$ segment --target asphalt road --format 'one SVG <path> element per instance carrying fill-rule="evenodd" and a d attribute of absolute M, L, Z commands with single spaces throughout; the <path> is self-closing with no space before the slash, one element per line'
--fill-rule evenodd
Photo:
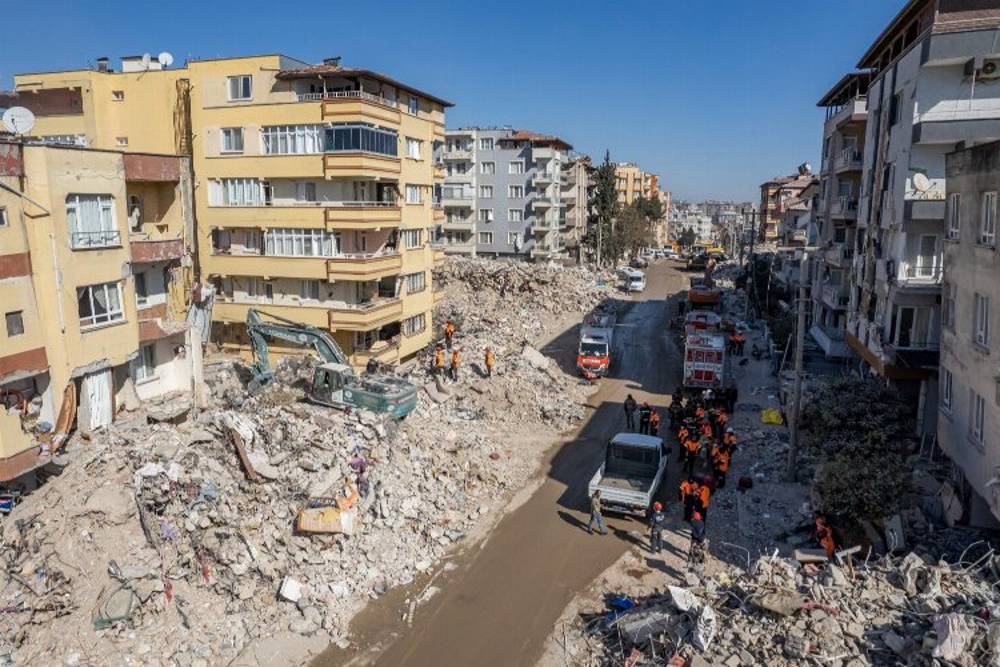
<path fill-rule="evenodd" d="M 680 355 L 668 330 L 668 311 L 664 300 L 687 287 L 687 277 L 661 260 L 647 271 L 647 290 L 629 302 L 616 327 L 612 370 L 590 402 L 583 426 L 551 454 L 545 479 L 529 499 L 502 519 L 483 543 L 456 558 L 456 568 L 434 582 L 443 590 L 418 609 L 411 627 L 400 621 L 402 594 L 388 595 L 369 604 L 353 625 L 355 644 L 363 647 L 362 652 L 331 650 L 316 659 L 313 667 L 342 667 L 348 665 L 375 665 L 379 667 L 439 667 L 446 664 L 497 667 L 533 665 L 539 659 L 545 641 L 566 605 L 626 551 L 643 527 L 637 520 L 607 515 L 609 536 L 586 533 L 588 514 L 587 483 L 602 461 L 606 442 L 624 427 L 622 403 L 629 392 L 639 401 L 663 408 L 680 379 Z M 567 365 L 575 354 L 576 330 L 569 330 L 544 350 Z M 678 483 L 677 466 L 671 458 L 671 474 L 660 493 L 671 496 Z"/>

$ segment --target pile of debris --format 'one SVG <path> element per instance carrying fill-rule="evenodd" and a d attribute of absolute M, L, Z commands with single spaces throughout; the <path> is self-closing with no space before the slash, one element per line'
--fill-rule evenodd
<path fill-rule="evenodd" d="M 982 542 L 970 544 L 954 564 L 913 553 L 900 557 L 852 563 L 848 557 L 834 562 L 803 563 L 774 556 L 760 557 L 747 571 L 735 567 L 711 577 L 687 576 L 689 588 L 673 587 L 642 599 L 609 596 L 606 612 L 583 616 L 566 647 L 576 665 L 672 665 L 687 667 L 822 664 L 846 667 L 950 665 L 1000 667 L 1000 600 L 993 587 L 1000 577 L 1000 556 Z"/>
<path fill-rule="evenodd" d="M 277 382 L 253 397 L 246 390 L 249 374 L 243 362 L 225 359 L 205 365 L 211 405 L 197 410 L 186 396 L 175 396 L 118 420 L 103 432 L 69 438 L 65 471 L 28 497 L 4 520 L 0 559 L 7 575 L 2 590 L 7 631 L 0 635 L 0 664 L 142 665 L 275 664 L 295 664 L 333 642 L 346 644 L 349 620 L 368 600 L 429 572 L 456 542 L 497 515 L 534 472 L 539 458 L 562 429 L 578 419 L 590 390 L 534 348 L 522 346 L 507 358 L 498 352 L 497 372 L 492 379 L 469 373 L 448 388 L 453 398 L 440 404 L 422 394 L 417 409 L 401 423 L 364 411 L 346 413 L 302 401 L 314 361 L 305 356 L 283 359 L 276 370 Z M 511 297 L 508 312 L 536 313 L 533 300 L 520 290 Z M 410 370 L 411 379 L 432 390 L 423 368 Z M 461 337 L 481 335 L 465 329 Z"/>

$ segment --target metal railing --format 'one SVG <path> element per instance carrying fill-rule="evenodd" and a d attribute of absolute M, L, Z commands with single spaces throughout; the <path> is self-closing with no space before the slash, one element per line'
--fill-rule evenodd
<path fill-rule="evenodd" d="M 900 278 L 904 281 L 914 283 L 937 283 L 941 281 L 943 274 L 943 267 L 940 263 L 936 264 L 914 264 L 904 263 L 901 268 Z"/>
<path fill-rule="evenodd" d="M 352 91 L 332 91 L 316 93 L 304 93 L 296 94 L 299 102 L 309 101 L 340 100 L 355 99 L 359 99 L 376 103 L 386 106 L 398 109 L 402 108 L 399 103 L 365 91 L 354 90 Z"/>
<path fill-rule="evenodd" d="M 76 231 L 70 232 L 70 241 L 72 249 L 91 249 L 121 246 L 121 233 L 117 230 L 102 230 L 100 231 Z"/>

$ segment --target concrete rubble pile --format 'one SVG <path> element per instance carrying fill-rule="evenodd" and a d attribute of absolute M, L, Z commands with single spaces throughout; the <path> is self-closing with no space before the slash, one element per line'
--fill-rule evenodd
<path fill-rule="evenodd" d="M 680 667 L 742 667 L 820 664 L 839 667 L 924 666 L 1000 667 L 1000 598 L 992 588 L 1000 578 L 1000 556 L 980 541 L 969 545 L 954 564 L 912 552 L 901 558 L 806 563 L 770 556 L 761 557 L 747 570 L 732 568 L 709 577 L 687 573 L 687 588 L 673 587 L 640 600 L 610 598 L 608 613 L 586 616 L 566 639 L 567 651 L 578 665 L 676 665 Z"/>
<path fill-rule="evenodd" d="M 305 402 L 303 388 L 316 362 L 308 356 L 285 359 L 277 366 L 277 382 L 253 397 L 245 390 L 249 374 L 242 362 L 224 359 L 206 364 L 210 406 L 195 410 L 186 396 L 175 396 L 118 420 L 106 430 L 69 439 L 66 470 L 23 501 L 4 522 L 0 556 L 7 573 L 2 590 L 6 631 L 0 634 L 0 665 L 56 664 L 177 666 L 277 664 L 294 664 L 332 642 L 346 644 L 349 620 L 371 599 L 429 572 L 454 544 L 498 514 L 535 471 L 538 458 L 563 428 L 578 420 L 589 391 L 542 354 L 513 340 L 535 339 L 528 330 L 501 336 L 504 317 L 466 310 L 462 342 L 489 338 L 499 351 L 496 376 L 488 379 L 469 372 L 449 389 L 453 399 L 439 404 L 422 393 L 417 409 L 400 423 L 363 411 L 346 413 Z M 507 312 L 536 313 L 535 305 L 523 306 L 517 291 Z M 411 380 L 433 387 L 422 369 L 410 368 Z M 604 291 L 591 289 L 589 298 L 599 301 Z M 571 298 L 584 310 L 584 300 L 578 293 Z"/>

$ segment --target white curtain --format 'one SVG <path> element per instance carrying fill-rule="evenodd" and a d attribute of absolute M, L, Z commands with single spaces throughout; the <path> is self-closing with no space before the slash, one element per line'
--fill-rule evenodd
<path fill-rule="evenodd" d="M 92 430 L 110 425 L 112 420 L 111 380 L 112 376 L 110 369 L 84 376 L 82 384 L 82 399 L 85 403 L 89 420 L 88 429 Z"/>

